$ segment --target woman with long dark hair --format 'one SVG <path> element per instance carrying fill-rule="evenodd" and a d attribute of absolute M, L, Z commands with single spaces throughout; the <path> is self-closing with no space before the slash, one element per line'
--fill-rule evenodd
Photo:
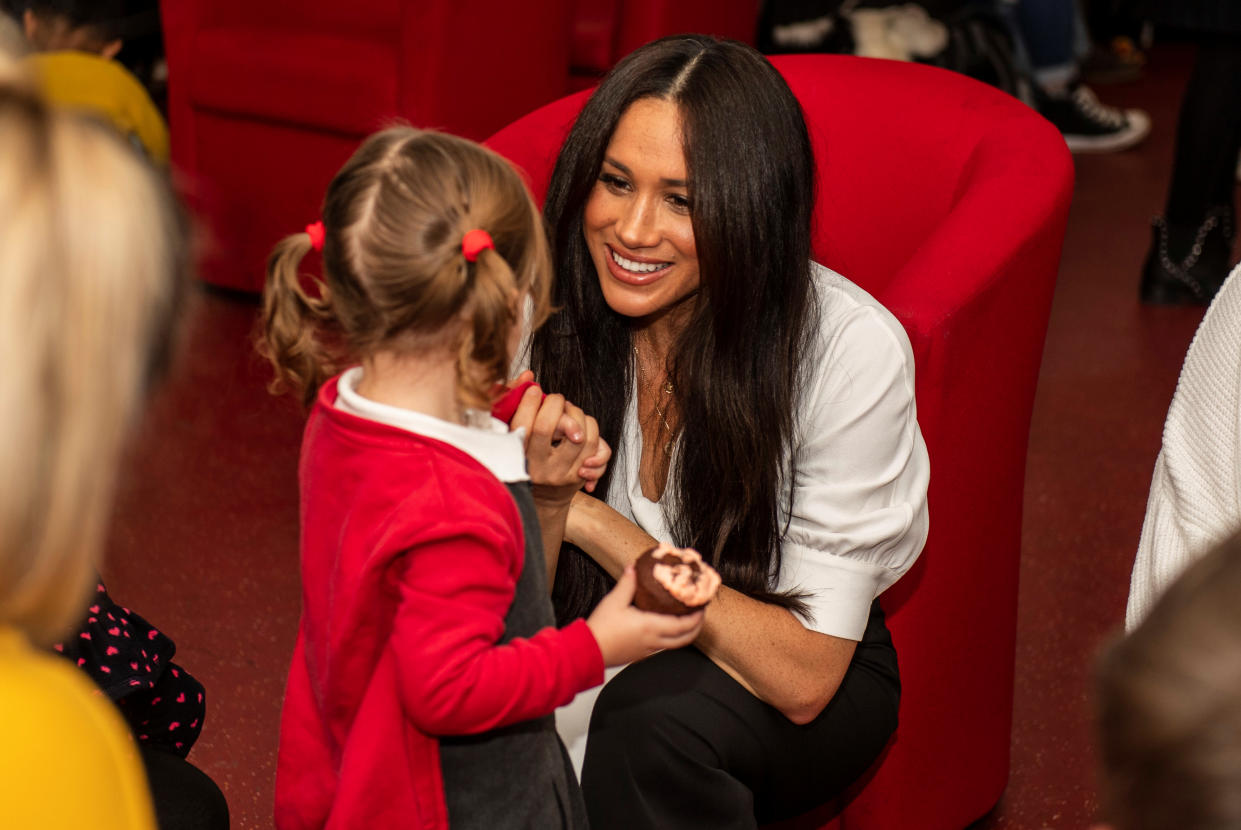
<path fill-rule="evenodd" d="M 593 706 L 582 776 L 592 828 L 744 827 L 804 811 L 840 792 L 873 761 L 895 728 L 899 688 L 896 659 L 876 597 L 910 567 L 926 539 L 928 461 L 916 420 L 911 349 L 899 323 L 864 291 L 810 259 L 815 162 L 800 107 L 776 69 L 747 45 L 685 35 L 651 43 L 618 65 L 589 100 L 560 152 L 545 206 L 557 264 L 556 313 L 533 342 L 532 365 L 540 382 L 595 415 L 616 456 L 592 496 L 580 491 L 564 509 L 564 546 L 557 565 L 554 598 L 562 619 L 586 613 L 628 563 L 660 539 L 695 547 L 720 571 L 726 586 L 709 606 L 696 647 L 667 651 L 629 666 L 607 684 Z M 576 753 L 581 747 L 571 713 L 561 718 L 561 732 Z"/>

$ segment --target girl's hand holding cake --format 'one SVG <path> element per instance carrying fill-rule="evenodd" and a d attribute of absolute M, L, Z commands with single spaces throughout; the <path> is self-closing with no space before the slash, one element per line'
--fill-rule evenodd
<path fill-rule="evenodd" d="M 677 548 L 667 543 L 660 543 L 657 547 L 647 550 L 636 561 L 634 565 L 637 583 L 633 604 L 642 610 L 674 615 L 688 615 L 700 610 L 715 597 L 721 583 L 720 575 L 692 548 Z"/>
<path fill-rule="evenodd" d="M 683 615 L 653 613 L 634 607 L 633 603 L 637 582 L 633 565 L 626 567 L 616 585 L 599 603 L 586 621 L 597 641 L 606 667 L 624 665 L 646 657 L 658 651 L 680 648 L 693 642 L 701 630 L 704 614 L 699 608 Z"/>

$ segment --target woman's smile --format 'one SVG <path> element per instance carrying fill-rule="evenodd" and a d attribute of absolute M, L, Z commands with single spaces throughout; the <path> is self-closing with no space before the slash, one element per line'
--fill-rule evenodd
<path fill-rule="evenodd" d="M 668 262 L 639 257 L 635 255 L 625 256 L 611 246 L 607 246 L 609 269 L 616 279 L 634 285 L 644 285 L 649 284 L 663 277 L 672 265 Z"/>

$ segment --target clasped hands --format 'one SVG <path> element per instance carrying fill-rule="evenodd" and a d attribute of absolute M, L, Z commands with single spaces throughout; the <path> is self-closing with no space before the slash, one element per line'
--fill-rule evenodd
<path fill-rule="evenodd" d="M 605 472 L 612 453 L 611 448 L 600 436 L 597 420 L 558 394 L 544 394 L 536 384 L 526 389 L 510 421 L 510 430 L 525 428 L 525 448 L 528 470 L 536 499 L 546 504 L 567 508 L 575 492 L 582 489 L 591 493 Z M 509 384 L 511 388 L 533 380 L 533 373 L 527 369 Z"/>
<path fill-rule="evenodd" d="M 530 386 L 523 394 L 509 423 L 511 431 L 524 427 L 527 465 L 541 522 L 558 522 L 561 533 L 575 498 L 592 499 L 578 492 L 592 493 L 605 471 L 613 451 L 600 436 L 597 420 L 558 394 L 545 395 L 538 386 Z M 631 605 L 637 584 L 632 563 L 625 565 L 614 588 L 599 602 L 586 621 L 598 644 L 605 666 L 621 666 L 664 649 L 679 648 L 693 642 L 701 629 L 704 616 L 702 611 L 680 617 L 642 611 Z M 510 389 L 533 380 L 533 374 L 526 370 L 509 384 Z M 555 570 L 555 558 L 549 559 L 549 570 Z M 561 536 L 557 535 L 552 545 L 558 549 Z"/>

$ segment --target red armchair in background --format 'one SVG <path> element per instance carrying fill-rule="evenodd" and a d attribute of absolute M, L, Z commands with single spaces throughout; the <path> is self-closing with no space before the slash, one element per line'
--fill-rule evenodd
<path fill-rule="evenodd" d="M 210 283 L 237 289 L 260 290 L 266 257 L 277 240 L 316 218 L 329 180 L 365 136 L 396 118 L 480 139 L 524 113 L 565 93 L 568 70 L 568 0 L 516 3 L 493 0 L 360 0 L 347 4 L 317 0 L 161 0 L 169 74 L 169 108 L 173 163 L 182 189 L 206 229 L 201 275 Z"/>
<path fill-rule="evenodd" d="M 571 88 L 578 89 L 593 85 L 622 57 L 645 43 L 668 34 L 687 33 L 710 34 L 754 44 L 758 23 L 760 0 L 571 0 Z"/>
<path fill-rule="evenodd" d="M 1008 780 L 1023 485 L 1030 416 L 1072 188 L 1073 167 L 1060 133 L 1019 101 L 963 76 L 920 65 L 843 56 L 799 55 L 772 58 L 802 103 L 817 157 L 819 182 L 814 243 L 816 258 L 866 288 L 901 320 L 912 342 L 917 366 L 916 399 L 931 462 L 929 542 L 916 567 L 882 597 L 900 660 L 903 690 L 900 726 L 882 757 L 851 794 L 784 827 L 865 830 L 962 828 L 990 810 Z M 497 133 L 487 143 L 527 171 L 536 196 L 542 199 L 558 149 L 586 96 L 583 92 L 546 106 Z"/>

